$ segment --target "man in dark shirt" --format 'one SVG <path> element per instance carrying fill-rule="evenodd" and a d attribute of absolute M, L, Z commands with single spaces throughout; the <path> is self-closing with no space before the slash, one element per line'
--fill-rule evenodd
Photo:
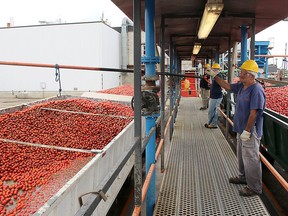
<path fill-rule="evenodd" d="M 209 110 L 208 108 L 208 123 L 206 124 L 205 125 L 206 128 L 217 128 L 218 116 L 218 107 L 219 107 L 223 97 L 222 89 L 220 85 L 214 80 L 213 79 L 210 89 Z M 221 73 L 219 73 L 219 71 L 221 68 L 219 64 L 218 63 L 214 63 L 212 66 L 212 70 L 217 74 L 216 76 L 222 77 Z"/>
<path fill-rule="evenodd" d="M 202 102 L 202 108 L 201 106 L 200 110 L 206 110 L 208 107 L 209 100 L 210 88 L 210 77 L 206 72 L 206 70 L 211 68 L 210 64 L 206 63 L 204 67 L 204 74 L 200 81 L 201 94 Z"/>

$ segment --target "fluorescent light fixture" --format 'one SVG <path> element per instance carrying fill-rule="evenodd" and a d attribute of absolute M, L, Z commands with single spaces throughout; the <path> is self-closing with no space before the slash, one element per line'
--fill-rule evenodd
<path fill-rule="evenodd" d="M 193 54 L 196 55 L 198 54 L 201 48 L 201 44 L 199 43 L 195 43 L 193 49 Z"/>
<path fill-rule="evenodd" d="M 222 0 L 208 0 L 208 1 L 205 6 L 204 12 L 201 20 L 200 27 L 198 33 L 198 37 L 199 39 L 203 39 L 207 38 L 216 22 L 220 15 L 223 9 L 224 5 L 222 2 Z"/>

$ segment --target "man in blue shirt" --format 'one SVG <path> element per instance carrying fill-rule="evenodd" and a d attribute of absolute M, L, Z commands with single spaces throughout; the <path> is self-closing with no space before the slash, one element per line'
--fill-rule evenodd
<path fill-rule="evenodd" d="M 236 108 L 233 121 L 234 123 L 233 129 L 237 134 L 237 153 L 239 173 L 237 177 L 233 177 L 229 178 L 229 182 L 233 184 L 246 184 L 248 185 L 239 191 L 240 196 L 250 196 L 262 194 L 262 174 L 261 163 L 259 153 L 260 140 L 263 132 L 263 112 L 265 108 L 265 95 L 264 90 L 260 84 L 256 82 L 255 78 L 258 72 L 258 64 L 253 60 L 247 60 L 242 64 L 239 76 L 240 82 L 233 84 L 228 83 L 219 77 L 212 71 L 206 72 L 209 74 L 225 89 L 237 94 Z"/>
<path fill-rule="evenodd" d="M 204 67 L 204 72 L 203 76 L 200 81 L 201 94 L 202 102 L 202 108 L 201 106 L 200 110 L 206 110 L 208 107 L 210 91 L 210 77 L 207 73 L 206 75 L 206 70 L 211 68 L 210 64 L 206 63 Z"/>
<path fill-rule="evenodd" d="M 220 85 L 214 79 L 212 82 L 210 89 L 210 95 L 208 111 L 208 123 L 206 124 L 205 125 L 206 128 L 211 128 L 209 129 L 217 128 L 218 116 L 218 107 L 220 106 L 223 96 L 222 89 Z M 222 79 L 221 73 L 220 75 L 219 71 L 221 68 L 219 64 L 218 63 L 214 63 L 212 66 L 212 71 L 217 75 L 214 75 Z"/>

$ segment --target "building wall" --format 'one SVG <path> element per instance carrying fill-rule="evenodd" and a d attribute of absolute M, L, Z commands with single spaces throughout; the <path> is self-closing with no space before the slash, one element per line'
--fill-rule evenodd
<path fill-rule="evenodd" d="M 120 68 L 121 34 L 115 30 L 101 22 L 95 22 L 91 23 L 80 23 L 32 26 L 9 28 L 0 28 L 0 61 L 18 62 L 65 65 L 114 68 Z M 58 91 L 58 84 L 55 80 L 55 68 L 12 66 L 8 66 L 0 65 L 0 72 L 1 76 L 0 83 L 0 91 L 41 91 L 45 82 L 46 91 Z M 120 79 L 120 73 L 116 72 L 105 72 L 80 70 L 60 69 L 62 86 L 62 91 L 93 91 L 115 87 L 119 85 Z"/>
<path fill-rule="evenodd" d="M 129 28 L 129 29 L 127 37 L 127 59 L 128 57 L 127 61 L 128 65 L 126 66 L 130 69 L 133 69 L 134 63 L 134 43 L 133 36 L 134 38 L 133 32 L 133 28 Z M 125 84 L 133 84 L 134 76 L 134 74 L 132 73 L 122 73 L 122 83 Z M 145 37 L 145 32 L 143 31 L 141 31 L 141 57 L 145 56 L 145 42 L 146 44 Z M 170 61 L 170 60 L 168 55 L 165 55 L 165 69 L 167 72 L 167 66 L 169 65 Z M 155 50 L 155 55 L 157 56 L 158 54 L 161 55 L 161 49 L 158 45 L 157 48 L 157 50 Z M 160 72 L 160 64 L 156 64 L 156 71 Z M 144 70 L 145 70 L 145 66 L 143 63 L 142 68 Z"/>

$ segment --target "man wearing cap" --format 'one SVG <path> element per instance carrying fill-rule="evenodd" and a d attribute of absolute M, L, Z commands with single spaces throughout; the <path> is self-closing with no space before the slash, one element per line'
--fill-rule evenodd
<path fill-rule="evenodd" d="M 206 110 L 208 107 L 209 100 L 210 88 L 210 77 L 206 72 L 206 70 L 211 68 L 210 64 L 206 63 L 204 67 L 204 72 L 203 76 L 200 80 L 201 95 L 202 101 L 202 108 L 201 106 L 200 110 Z"/>
<path fill-rule="evenodd" d="M 236 108 L 233 121 L 234 123 L 233 129 L 237 134 L 237 147 L 238 169 L 238 176 L 229 178 L 229 182 L 233 184 L 248 184 L 242 189 L 238 191 L 241 196 L 250 196 L 262 194 L 262 174 L 261 163 L 259 153 L 260 140 L 263 132 L 263 112 L 265 108 L 265 95 L 264 90 L 260 84 L 255 79 L 258 72 L 258 64 L 253 60 L 247 60 L 240 67 L 241 71 L 239 77 L 240 82 L 233 84 L 228 83 L 219 77 L 212 71 L 206 72 L 209 74 L 225 89 L 237 94 Z"/>
<path fill-rule="evenodd" d="M 212 80 L 212 83 L 210 89 L 209 107 L 208 110 L 208 124 L 207 122 L 204 126 L 211 129 L 217 128 L 218 116 L 218 107 L 220 106 L 223 96 L 222 89 L 220 85 L 214 80 Z M 221 68 L 219 64 L 218 63 L 214 63 L 212 66 L 212 70 L 215 75 L 216 76 L 220 78 L 222 78 L 221 72 L 220 74 L 219 71 Z M 210 70 L 207 70 L 207 74 L 209 74 L 208 71 Z"/>

